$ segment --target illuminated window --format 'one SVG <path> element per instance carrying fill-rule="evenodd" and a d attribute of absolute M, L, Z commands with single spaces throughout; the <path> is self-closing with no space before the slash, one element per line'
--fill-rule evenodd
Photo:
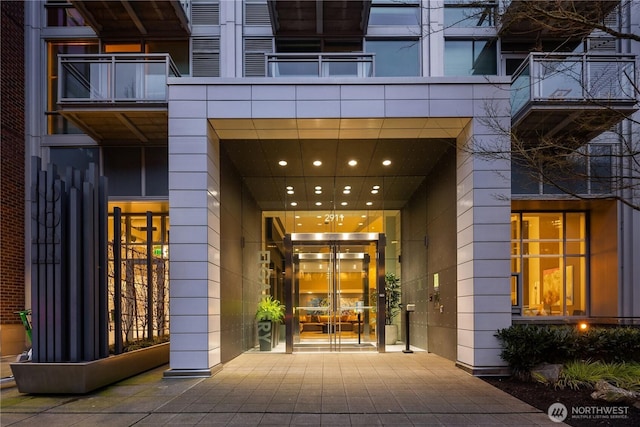
<path fill-rule="evenodd" d="M 97 43 L 84 42 L 72 43 L 66 43 L 48 42 L 47 59 L 47 110 L 45 114 L 47 115 L 47 128 L 48 134 L 79 134 L 83 132 L 78 129 L 67 120 L 57 113 L 58 87 L 58 54 L 93 54 L 98 53 L 98 47 Z"/>
<path fill-rule="evenodd" d="M 587 257 L 586 216 L 585 212 L 554 212 L 546 213 L 525 212 L 511 214 L 511 259 L 513 276 L 519 279 L 518 289 L 512 289 L 512 304 L 521 304 L 521 315 L 526 316 L 569 316 L 586 314 L 587 294 Z"/>

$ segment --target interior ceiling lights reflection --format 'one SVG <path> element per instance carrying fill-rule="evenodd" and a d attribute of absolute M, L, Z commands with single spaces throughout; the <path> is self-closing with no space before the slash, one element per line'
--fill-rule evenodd
<path fill-rule="evenodd" d="M 353 167 L 354 166 L 355 166 L 359 163 L 355 160 L 349 160 L 348 165 Z"/>
<path fill-rule="evenodd" d="M 317 206 L 321 206 L 322 204 L 322 202 L 316 202 L 315 205 Z"/>
<path fill-rule="evenodd" d="M 313 160 L 313 165 L 317 167 L 322 165 L 322 162 L 319 160 L 315 160 L 314 162 Z"/>
<path fill-rule="evenodd" d="M 374 203 L 370 201 L 366 202 L 367 207 L 368 206 L 370 206 Z"/>
<path fill-rule="evenodd" d="M 383 160 L 382 164 L 385 166 L 389 166 L 391 164 L 391 160 L 386 159 L 384 160 Z"/>
<path fill-rule="evenodd" d="M 296 205 L 297 207 L 297 202 L 291 202 L 290 205 L 295 207 Z"/>
<path fill-rule="evenodd" d="M 286 166 L 288 164 L 286 160 L 281 160 L 277 163 L 281 166 Z"/>
<path fill-rule="evenodd" d="M 346 202 L 341 202 L 342 207 L 343 206 L 347 206 L 348 204 L 348 202 L 344 201 Z"/>

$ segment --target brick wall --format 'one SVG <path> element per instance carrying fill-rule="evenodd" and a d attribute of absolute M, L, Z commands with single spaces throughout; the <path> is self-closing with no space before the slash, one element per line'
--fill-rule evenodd
<path fill-rule="evenodd" d="M 20 319 L 14 312 L 25 308 L 25 274 L 24 267 L 25 248 L 24 244 L 25 164 L 25 133 L 24 114 L 25 110 L 24 65 L 24 1 L 2 1 L 0 3 L 1 12 L 0 77 L 0 85 L 2 93 L 0 104 L 1 123 L 0 166 L 0 295 L 0 324 L 4 325 L 20 323 Z"/>

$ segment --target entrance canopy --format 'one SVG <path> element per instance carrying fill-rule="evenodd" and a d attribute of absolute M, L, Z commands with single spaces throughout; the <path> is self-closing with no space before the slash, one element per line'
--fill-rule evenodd
<path fill-rule="evenodd" d="M 208 119 L 211 125 L 222 142 L 222 146 L 241 175 L 262 210 L 267 211 L 288 209 L 307 210 L 348 209 L 353 210 L 400 209 L 446 151 L 455 144 L 455 139 L 469 122 L 468 118 L 442 118 L 375 118 L 261 119 Z"/>

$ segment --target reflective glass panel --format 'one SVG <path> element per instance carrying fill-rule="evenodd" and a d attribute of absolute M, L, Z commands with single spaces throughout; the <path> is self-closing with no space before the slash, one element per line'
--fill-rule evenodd
<path fill-rule="evenodd" d="M 445 48 L 444 69 L 445 75 L 450 76 L 479 75 L 497 75 L 497 61 L 496 46 L 493 41 L 481 40 L 445 40 Z"/>
<path fill-rule="evenodd" d="M 375 75 L 379 77 L 384 76 L 420 76 L 419 48 L 420 42 L 417 40 L 368 40 L 366 44 L 366 52 L 375 52 Z"/>

